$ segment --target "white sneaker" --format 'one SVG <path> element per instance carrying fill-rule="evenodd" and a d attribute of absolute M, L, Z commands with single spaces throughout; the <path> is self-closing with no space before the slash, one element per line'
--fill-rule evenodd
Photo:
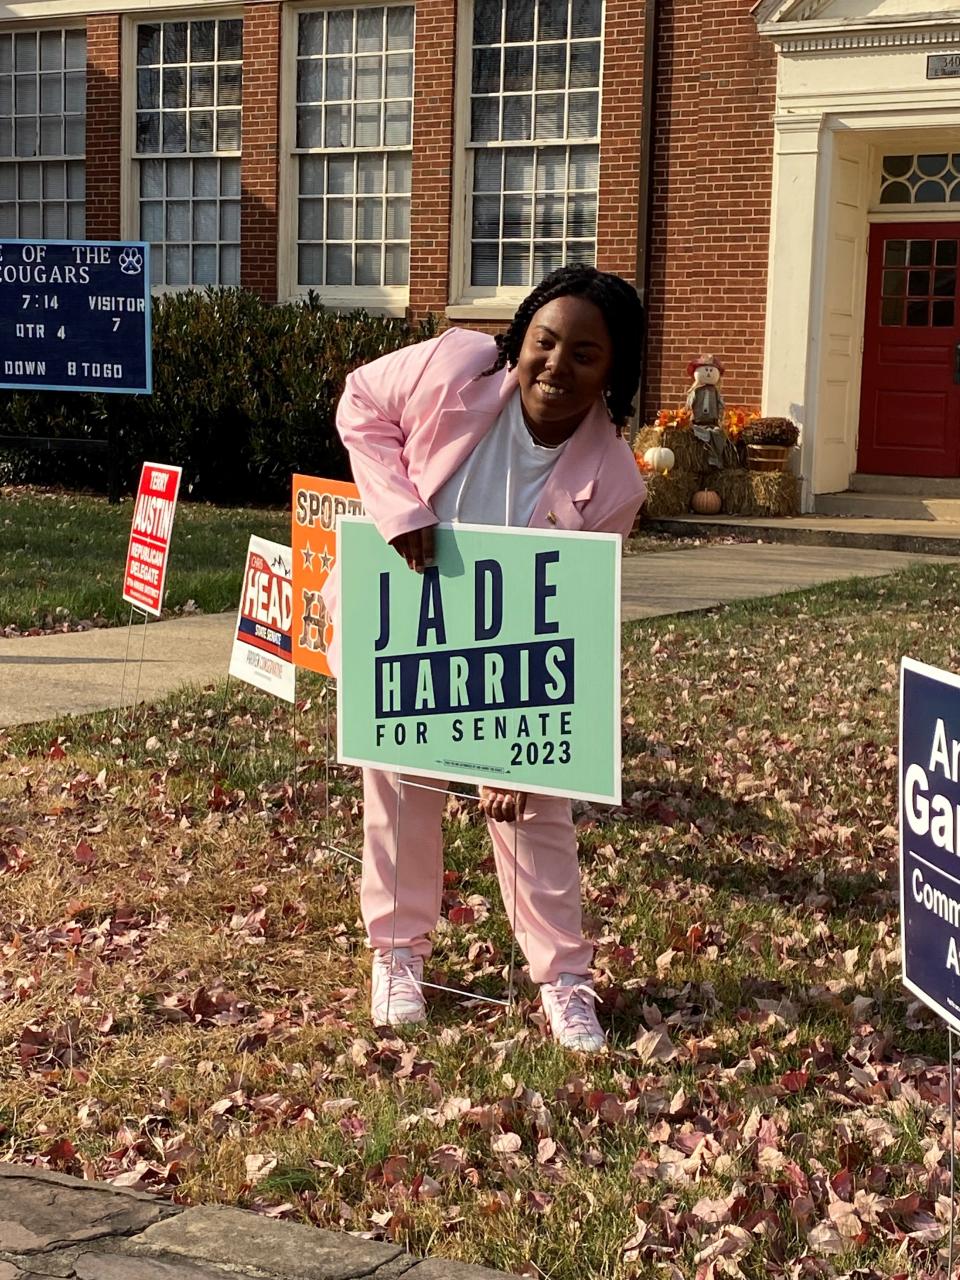
<path fill-rule="evenodd" d="M 598 997 L 589 975 L 577 975 L 563 973 L 557 982 L 541 984 L 540 991 L 542 1005 L 548 1017 L 554 1038 L 563 1048 L 583 1052 L 597 1052 L 606 1046 L 606 1036 L 597 1019 L 594 1007 Z"/>
<path fill-rule="evenodd" d="M 372 973 L 371 1015 L 375 1026 L 391 1026 L 424 1022 L 426 1015 L 425 1002 L 420 985 L 423 975 L 423 958 L 413 956 L 411 948 L 397 948 L 392 951 L 374 951 Z"/>

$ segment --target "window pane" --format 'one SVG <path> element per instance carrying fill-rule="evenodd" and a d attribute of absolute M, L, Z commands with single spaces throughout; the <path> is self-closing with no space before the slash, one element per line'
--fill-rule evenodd
<path fill-rule="evenodd" d="M 379 245 L 359 245 L 356 250 L 355 260 L 356 276 L 355 282 L 357 286 L 368 285 L 379 285 L 381 268 L 381 249 Z"/>
<path fill-rule="evenodd" d="M 355 237 L 359 240 L 380 240 L 383 235 L 383 202 L 378 199 L 358 199 L 356 207 L 356 228 Z"/>
<path fill-rule="evenodd" d="M 65 32 L 64 48 L 65 66 L 68 70 L 76 69 L 86 71 L 86 31 L 73 29 Z"/>
<path fill-rule="evenodd" d="M 409 193 L 411 189 L 411 156 L 407 155 L 392 155 L 388 157 L 387 166 L 387 191 L 392 192 L 400 192 Z"/>
<path fill-rule="evenodd" d="M 354 109 L 354 146 L 359 147 L 371 147 L 381 145 L 381 105 L 379 101 L 373 103 L 357 104 Z M 387 139 L 387 141 L 404 141 L 402 137 L 398 139 Z"/>
<path fill-rule="evenodd" d="M 479 142 L 496 140 L 499 136 L 499 101 L 495 98 L 473 98 L 471 104 L 471 140 Z"/>
<path fill-rule="evenodd" d="M 504 98 L 503 103 L 503 140 L 529 140 L 531 136 L 531 95 L 512 95 Z"/>
<path fill-rule="evenodd" d="M 192 163 L 192 190 L 194 196 L 214 197 L 218 195 L 219 185 L 218 162 L 214 160 L 198 160 Z"/>
<path fill-rule="evenodd" d="M 356 49 L 358 53 L 373 52 L 382 50 L 384 46 L 384 12 L 382 8 L 362 8 L 357 10 L 357 40 Z"/>
<path fill-rule="evenodd" d="M 137 113 L 137 151 L 143 153 L 155 152 L 159 150 L 160 127 L 160 113 Z"/>
<path fill-rule="evenodd" d="M 383 161 L 382 156 L 376 156 L 364 155 L 359 158 L 357 170 L 357 191 L 367 193 L 377 193 L 383 191 Z"/>
<path fill-rule="evenodd" d="M 185 108 L 187 104 L 187 79 L 185 67 L 164 68 L 162 87 L 162 107 L 167 108 Z"/>
<path fill-rule="evenodd" d="M 567 45 L 547 45 L 539 47 L 537 55 L 537 89 L 565 89 L 566 82 Z"/>
<path fill-rule="evenodd" d="M 567 34 L 567 0 L 538 0 L 538 39 L 564 39 Z"/>
<path fill-rule="evenodd" d="M 218 237 L 219 223 L 217 202 L 209 201 L 193 201 L 193 239 L 201 241 L 216 241 Z"/>
<path fill-rule="evenodd" d="M 320 13 L 301 14 L 299 21 L 299 30 L 298 51 L 300 55 L 314 55 L 323 53 L 323 36 L 324 14 Z"/>
<path fill-rule="evenodd" d="M 298 282 L 302 285 L 318 285 L 323 283 L 323 247 L 318 245 L 301 245 L 299 251 Z"/>
<path fill-rule="evenodd" d="M 242 69 L 238 66 L 226 66 L 218 68 L 218 94 L 217 103 L 219 107 L 234 106 L 241 106 Z"/>
<path fill-rule="evenodd" d="M 402 146 L 410 144 L 412 123 L 411 105 L 407 102 L 388 102 L 385 109 L 385 119 L 384 142 L 386 146 Z"/>
<path fill-rule="evenodd" d="M 413 56 L 410 54 L 390 55 L 386 61 L 386 96 L 390 98 L 411 98 L 413 93 Z"/>
<path fill-rule="evenodd" d="M 219 253 L 215 245 L 195 245 L 193 249 L 193 283 L 199 285 L 213 285 L 217 283 L 217 272 Z"/>
<path fill-rule="evenodd" d="M 226 287 L 238 287 L 240 283 L 240 246 L 223 246 L 220 251 L 220 284 Z"/>
<path fill-rule="evenodd" d="M 137 28 L 137 62 L 139 66 L 156 65 L 160 63 L 160 24 L 139 24 Z"/>
<path fill-rule="evenodd" d="M 167 64 L 185 63 L 187 59 L 187 24 L 183 22 L 168 22 L 163 24 L 162 31 L 162 44 L 163 62 Z"/>
<path fill-rule="evenodd" d="M 329 240 L 349 240 L 353 238 L 353 204 L 352 200 L 336 199 L 327 199 L 327 216 L 326 235 Z"/>
<path fill-rule="evenodd" d="M 320 200 L 301 199 L 299 206 L 299 240 L 319 241 L 323 239 L 324 215 L 324 202 Z"/>
<path fill-rule="evenodd" d="M 37 70 L 37 37 L 34 32 L 16 34 L 14 38 L 14 69 L 19 72 L 31 72 Z"/>
<path fill-rule="evenodd" d="M 327 188 L 330 193 L 339 194 L 352 193 L 354 189 L 354 162 L 352 158 L 332 157 L 327 161 Z"/>
<path fill-rule="evenodd" d="M 166 251 L 166 283 L 170 285 L 190 285 L 190 246 L 174 245 L 168 245 Z"/>
<path fill-rule="evenodd" d="M 600 43 L 589 43 L 575 44 L 571 46 L 570 63 L 570 88 L 600 86 Z"/>
<path fill-rule="evenodd" d="M 46 156 L 65 155 L 64 122 L 62 115 L 53 117 L 41 117 L 40 124 L 40 154 Z M 68 149 L 72 152 L 83 150 L 83 140 Z"/>
<path fill-rule="evenodd" d="M 349 285 L 353 284 L 352 273 L 352 250 L 349 246 L 339 245 L 328 245 L 326 251 L 326 264 L 325 279 L 327 284 L 338 285 Z"/>
<path fill-rule="evenodd" d="M 325 100 L 329 102 L 343 100 L 351 98 L 353 91 L 352 87 L 353 79 L 353 61 L 348 58 L 328 58 L 326 62 L 326 79 Z"/>
<path fill-rule="evenodd" d="M 171 161 L 166 164 L 166 192 L 168 196 L 183 197 L 189 196 L 192 190 L 190 161 Z"/>
<path fill-rule="evenodd" d="M 494 150 L 485 150 L 474 153 L 474 191 L 488 192 L 500 191 L 502 174 L 502 153 Z"/>
<path fill-rule="evenodd" d="M 182 112 L 164 112 L 162 119 L 162 147 L 165 152 L 177 154 L 186 151 L 186 114 Z"/>
<path fill-rule="evenodd" d="M 241 147 L 241 117 L 239 112 L 219 112 L 217 116 L 217 137 L 216 148 L 220 151 L 239 151 Z"/>
<path fill-rule="evenodd" d="M 506 0 L 506 11 L 505 38 L 507 42 L 530 41 L 534 36 L 534 7 L 533 0 Z"/>
<path fill-rule="evenodd" d="M 474 32 L 473 39 L 475 45 L 485 45 L 498 43 L 501 39 L 502 31 L 502 0 L 475 0 L 474 9 Z"/>
<path fill-rule="evenodd" d="M 138 109 L 158 109 L 160 105 L 160 74 L 158 70 L 152 69 L 140 69 L 137 74 L 137 103 Z"/>
<path fill-rule="evenodd" d="M 386 24 L 387 30 L 387 48 L 412 50 L 414 46 L 414 7 L 388 7 Z"/>
<path fill-rule="evenodd" d="M 218 58 L 222 61 L 238 61 L 242 59 L 242 38 L 243 24 L 241 19 L 230 19 L 217 22 L 218 32 Z"/>
<path fill-rule="evenodd" d="M 532 89 L 533 83 L 533 45 L 526 45 L 512 48 L 507 48 L 504 52 L 504 80 L 503 87 L 506 92 Z"/>
<path fill-rule="evenodd" d="M 387 201 L 386 236 L 390 239 L 397 239 L 408 240 L 410 233 L 409 219 L 410 205 L 409 199 L 395 199 Z"/>
<path fill-rule="evenodd" d="M 324 145 L 330 147 L 347 147 L 351 145 L 351 134 L 352 112 L 350 105 L 334 105 L 326 107 L 325 114 Z"/>
<path fill-rule="evenodd" d="M 571 36 L 575 38 L 582 37 L 599 36 L 601 32 L 601 0 L 575 0 L 572 6 Z"/>
<path fill-rule="evenodd" d="M 141 202 L 140 238 L 150 241 L 156 241 L 163 239 L 164 225 L 164 215 L 162 202 Z"/>
<path fill-rule="evenodd" d="M 324 190 L 324 161 L 321 157 L 302 156 L 299 161 L 300 187 L 301 194 L 308 195 L 322 194 Z"/>
<path fill-rule="evenodd" d="M 379 100 L 382 96 L 382 60 L 379 56 L 374 58 L 357 58 L 356 71 L 355 96 L 359 100 Z"/>
<path fill-rule="evenodd" d="M 190 24 L 190 58 L 192 62 L 213 62 L 215 55 L 215 21 L 195 21 Z"/>
<path fill-rule="evenodd" d="M 227 242 L 233 241 L 239 242 L 241 233 L 240 222 L 240 205 L 235 202 L 224 202 L 220 207 L 220 239 Z"/>
<path fill-rule="evenodd" d="M 195 108 L 200 107 L 211 107 L 215 106 L 214 97 L 214 67 L 192 68 L 190 76 L 190 106 Z"/>
<path fill-rule="evenodd" d="M 302 61 L 298 64 L 297 87 L 297 103 L 318 103 L 322 102 L 323 78 L 323 65 L 321 61 Z"/>
<path fill-rule="evenodd" d="M 408 271 L 409 251 L 407 245 L 396 244 L 386 246 L 384 269 L 384 284 L 389 285 L 406 285 L 408 281 Z"/>
<path fill-rule="evenodd" d="M 213 124 L 214 116 L 212 112 L 190 112 L 190 151 L 195 152 L 209 152 L 213 150 Z M 219 149 L 232 149 L 226 146 Z M 222 135 L 222 118 L 221 120 L 221 137 Z"/>
<path fill-rule="evenodd" d="M 228 197 L 239 197 L 241 193 L 241 168 L 239 160 L 225 160 L 220 163 L 221 183 L 221 196 Z"/>
<path fill-rule="evenodd" d="M 63 31 L 41 31 L 40 36 L 40 45 L 39 64 L 41 70 L 58 70 L 62 68 L 64 56 L 63 43 Z"/>
<path fill-rule="evenodd" d="M 13 66 L 12 37 L 11 35 L 0 34 L 0 72 L 9 72 Z"/>
<path fill-rule="evenodd" d="M 353 52 L 353 11 L 335 11 L 328 14 L 327 21 L 327 31 L 326 50 L 327 54 L 348 53 Z"/>

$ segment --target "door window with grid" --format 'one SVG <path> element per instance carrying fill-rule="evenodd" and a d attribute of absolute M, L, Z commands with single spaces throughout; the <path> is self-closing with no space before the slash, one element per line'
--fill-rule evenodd
<path fill-rule="evenodd" d="M 152 284 L 170 287 L 240 284 L 240 173 L 242 83 L 242 19 L 211 19 L 207 20 L 139 23 L 136 30 L 136 152 L 139 186 L 140 238 L 151 243 Z"/>
<path fill-rule="evenodd" d="M 299 15 L 296 96 L 296 141 L 298 173 L 298 286 L 380 292 L 408 284 L 413 88 L 414 7 L 406 5 L 308 12 Z"/>
<path fill-rule="evenodd" d="M 469 145 L 470 287 L 485 291 L 529 286 L 563 263 L 594 263 L 596 250 L 602 7 L 601 0 L 474 0 Z"/>
<path fill-rule="evenodd" d="M 0 235 L 7 237 L 73 239 L 84 237 L 86 69 L 86 35 L 80 29 L 48 29 L 0 35 Z"/>

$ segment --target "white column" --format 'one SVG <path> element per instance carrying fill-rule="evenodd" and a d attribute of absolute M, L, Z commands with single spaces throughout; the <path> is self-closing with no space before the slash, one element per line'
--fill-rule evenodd
<path fill-rule="evenodd" d="M 775 131 L 770 244 L 766 310 L 764 380 L 762 401 L 764 414 L 794 418 L 802 430 L 801 467 L 804 510 L 812 506 L 812 478 L 815 426 L 808 411 L 808 389 L 811 384 L 811 312 L 815 288 L 815 239 L 818 220 L 818 177 L 821 142 L 821 115 L 811 116 L 778 116 L 775 121 Z"/>

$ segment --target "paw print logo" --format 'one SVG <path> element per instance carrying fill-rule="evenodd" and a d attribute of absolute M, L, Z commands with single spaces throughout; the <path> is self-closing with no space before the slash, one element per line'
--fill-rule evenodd
<path fill-rule="evenodd" d="M 143 256 L 141 252 L 134 248 L 126 248 L 120 253 L 119 260 L 120 270 L 127 275 L 136 275 L 140 274 L 143 268 Z"/>

